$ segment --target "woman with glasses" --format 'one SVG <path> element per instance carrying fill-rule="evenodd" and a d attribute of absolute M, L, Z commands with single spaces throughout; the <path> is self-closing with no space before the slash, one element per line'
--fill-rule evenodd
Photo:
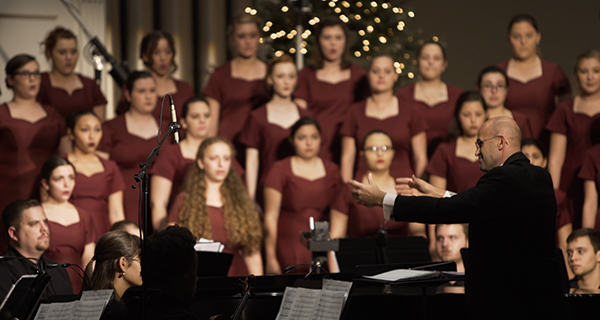
<path fill-rule="evenodd" d="M 309 117 L 303 117 L 292 126 L 289 138 L 296 154 L 282 160 L 275 162 L 267 176 L 264 183 L 265 211 L 264 225 L 265 233 L 265 240 L 266 274 L 281 274 L 286 267 L 300 264 L 304 264 L 294 269 L 294 273 L 308 271 L 308 266 L 311 262 L 312 254 L 300 241 L 300 231 L 310 231 L 309 221 L 311 217 L 316 221 L 326 220 L 332 200 L 341 183 L 338 166 L 318 156 L 321 143 L 321 131 L 316 119 Z"/>
<path fill-rule="evenodd" d="M 41 204 L 48 219 L 48 226 L 51 236 L 50 246 L 44 254 L 48 257 L 60 264 L 67 263 L 79 266 L 83 270 L 91 260 L 95 249 L 96 234 L 93 226 L 94 222 L 89 212 L 69 202 L 75 186 L 75 167 L 66 159 L 59 156 L 53 156 L 43 164 L 40 177 L 42 190 L 40 197 Z M 71 268 L 67 268 L 73 290 L 77 294 L 81 291 L 83 282 L 78 270 Z"/>
<path fill-rule="evenodd" d="M 40 86 L 40 75 L 39 66 L 34 57 L 24 54 L 19 54 L 8 61 L 5 68 L 7 87 L 13 90 L 13 99 L 0 105 L 0 196 L 0 208 L 4 208 L 9 203 L 15 200 L 30 198 L 36 186 L 36 179 L 43 162 L 56 153 L 66 132 L 64 120 L 56 110 L 49 106 L 40 104 L 36 99 Z M 66 151 L 69 144 L 67 139 L 63 139 L 61 151 Z M 7 241 L 0 241 L 0 249 L 7 249 Z"/>
<path fill-rule="evenodd" d="M 486 119 L 486 104 L 482 96 L 476 91 L 468 91 L 461 94 L 456 104 L 453 120 L 448 131 L 447 142 L 440 144 L 434 153 L 426 170 L 429 174 L 429 182 L 436 187 L 460 193 L 475 186 L 484 172 L 480 170 L 478 158 L 475 154 L 485 141 L 476 139 L 479 129 Z M 440 260 L 435 245 L 435 225 L 428 225 L 428 232 L 430 243 L 430 252 L 433 260 Z"/>
<path fill-rule="evenodd" d="M 551 132 L 549 153 L 548 170 L 552 177 L 554 187 L 567 193 L 568 197 L 573 201 L 574 209 L 574 224 L 577 228 L 581 222 L 581 215 L 583 204 L 583 181 L 577 177 L 588 150 L 591 146 L 590 133 L 591 123 L 600 117 L 600 51 L 591 49 L 580 53 L 576 59 L 574 70 L 574 77 L 577 81 L 579 94 L 573 98 L 560 104 L 548 122 L 546 129 Z"/>
<path fill-rule="evenodd" d="M 393 65 L 394 61 L 390 55 L 381 55 L 373 58 L 368 73 L 368 78 L 372 94 L 365 100 L 356 103 L 351 106 L 340 132 L 343 137 L 342 144 L 341 174 L 343 181 L 348 181 L 357 176 L 362 176 L 367 170 L 365 159 L 359 156 L 358 152 L 363 144 L 363 137 L 369 132 L 376 129 L 384 130 L 390 134 L 395 150 L 389 173 L 394 177 L 409 177 L 414 174 L 420 177 L 424 172 L 427 165 L 427 140 L 426 136 L 427 124 L 425 120 L 417 109 L 394 96 L 393 88 L 398 76 Z"/>
<path fill-rule="evenodd" d="M 51 64 L 52 70 L 47 73 L 42 73 L 41 80 L 41 87 L 37 99 L 40 103 L 51 105 L 66 119 L 72 112 L 82 110 L 93 110 L 102 120 L 105 116 L 105 109 L 107 101 L 95 81 L 79 74 L 74 71 L 77 64 L 78 56 L 78 45 L 77 40 L 73 32 L 62 27 L 58 26 L 47 35 L 42 44 L 44 48 L 44 54 Z"/>
<path fill-rule="evenodd" d="M 452 120 L 453 110 L 459 95 L 463 92 L 461 89 L 449 85 L 442 81 L 442 76 L 448 65 L 445 48 L 439 42 L 427 41 L 418 49 L 416 57 L 417 65 L 419 73 L 419 80 L 415 83 L 398 90 L 395 94 L 398 98 L 414 105 L 423 115 L 428 125 L 427 133 L 427 153 L 430 158 L 439 143 L 443 142 L 446 137 L 448 127 Z"/>
<path fill-rule="evenodd" d="M 547 141 L 548 137 L 541 137 L 545 126 L 556 106 L 556 100 L 563 100 L 571 91 L 568 79 L 565 74 L 558 65 L 541 59 L 539 53 L 539 46 L 541 39 L 541 34 L 537 22 L 533 16 L 526 14 L 517 14 L 510 20 L 508 30 L 508 38 L 512 51 L 512 58 L 500 64 L 499 67 L 506 72 L 508 79 L 507 83 L 511 88 L 506 99 L 506 105 L 509 109 L 521 112 L 531 120 L 532 136 Z"/>
<path fill-rule="evenodd" d="M 128 319 L 126 307 L 122 301 L 123 294 L 130 288 L 142 285 L 141 268 L 141 242 L 139 237 L 128 233 L 125 231 L 110 231 L 102 236 L 97 242 L 93 258 L 86 268 L 86 272 L 90 278 L 90 290 L 110 289 L 114 290 L 114 297 L 107 305 L 100 319 Z"/>
<path fill-rule="evenodd" d="M 425 228 L 423 224 L 391 221 L 384 221 L 383 216 L 383 209 L 379 207 L 368 207 L 358 204 L 351 194 L 352 187 L 347 185 L 340 188 L 333 201 L 330 212 L 330 238 L 335 239 L 340 238 L 377 237 L 379 230 L 386 230 L 389 236 L 425 236 Z M 370 175 L 374 183 L 381 189 L 387 192 L 395 193 L 395 179 L 390 173 L 390 168 L 394 154 L 392 139 L 387 132 L 379 130 L 374 130 L 365 135 L 361 148 L 360 155 L 364 160 L 367 166 L 367 171 L 360 176 L 356 176 L 354 180 L 368 183 Z M 337 271 L 334 264 L 329 263 L 330 271 Z"/>
<path fill-rule="evenodd" d="M 520 128 L 524 138 L 532 137 L 532 129 L 529 118 L 525 114 L 506 108 L 504 104 L 509 90 L 509 79 L 505 72 L 500 68 L 496 66 L 490 66 L 483 69 L 478 76 L 477 88 L 483 97 L 487 108 L 487 118 L 490 119 L 495 117 L 504 116 L 512 118 L 516 121 Z"/>

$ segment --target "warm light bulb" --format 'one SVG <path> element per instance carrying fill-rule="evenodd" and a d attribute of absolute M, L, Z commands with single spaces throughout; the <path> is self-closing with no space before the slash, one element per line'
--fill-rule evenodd
<path fill-rule="evenodd" d="M 289 8 L 287 6 L 283 6 L 281 9 L 282 12 L 288 12 Z"/>

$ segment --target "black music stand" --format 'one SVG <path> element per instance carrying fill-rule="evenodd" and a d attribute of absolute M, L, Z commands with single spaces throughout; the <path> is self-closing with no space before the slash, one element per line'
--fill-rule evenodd
<path fill-rule="evenodd" d="M 233 254 L 221 252 L 214 252 L 196 251 L 198 256 L 198 260 L 197 277 L 227 277 L 229 269 L 232 263 L 233 258 Z"/>
<path fill-rule="evenodd" d="M 34 312 L 37 308 L 42 294 L 50 280 L 50 276 L 45 271 L 41 271 L 37 276 L 33 277 L 26 275 L 20 278 L 4 300 L 0 310 L 0 320 L 17 319 L 30 319 L 34 317 Z"/>

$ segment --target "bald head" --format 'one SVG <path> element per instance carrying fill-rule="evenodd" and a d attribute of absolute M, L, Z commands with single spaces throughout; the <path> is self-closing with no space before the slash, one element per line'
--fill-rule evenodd
<path fill-rule="evenodd" d="M 512 118 L 506 117 L 496 117 L 486 121 L 480 128 L 480 135 L 485 132 L 487 136 L 488 135 L 494 135 L 503 136 L 511 150 L 520 151 L 521 147 L 522 134 L 520 129 L 517 123 Z"/>

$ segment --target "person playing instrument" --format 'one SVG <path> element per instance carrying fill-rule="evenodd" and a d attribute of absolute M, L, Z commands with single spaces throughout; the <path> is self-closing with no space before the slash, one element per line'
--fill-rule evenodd
<path fill-rule="evenodd" d="M 597 293 L 600 288 L 600 231 L 588 228 L 584 228 L 573 231 L 568 237 L 567 240 L 568 265 L 575 276 L 570 281 L 571 288 L 580 289 L 593 293 Z"/>

